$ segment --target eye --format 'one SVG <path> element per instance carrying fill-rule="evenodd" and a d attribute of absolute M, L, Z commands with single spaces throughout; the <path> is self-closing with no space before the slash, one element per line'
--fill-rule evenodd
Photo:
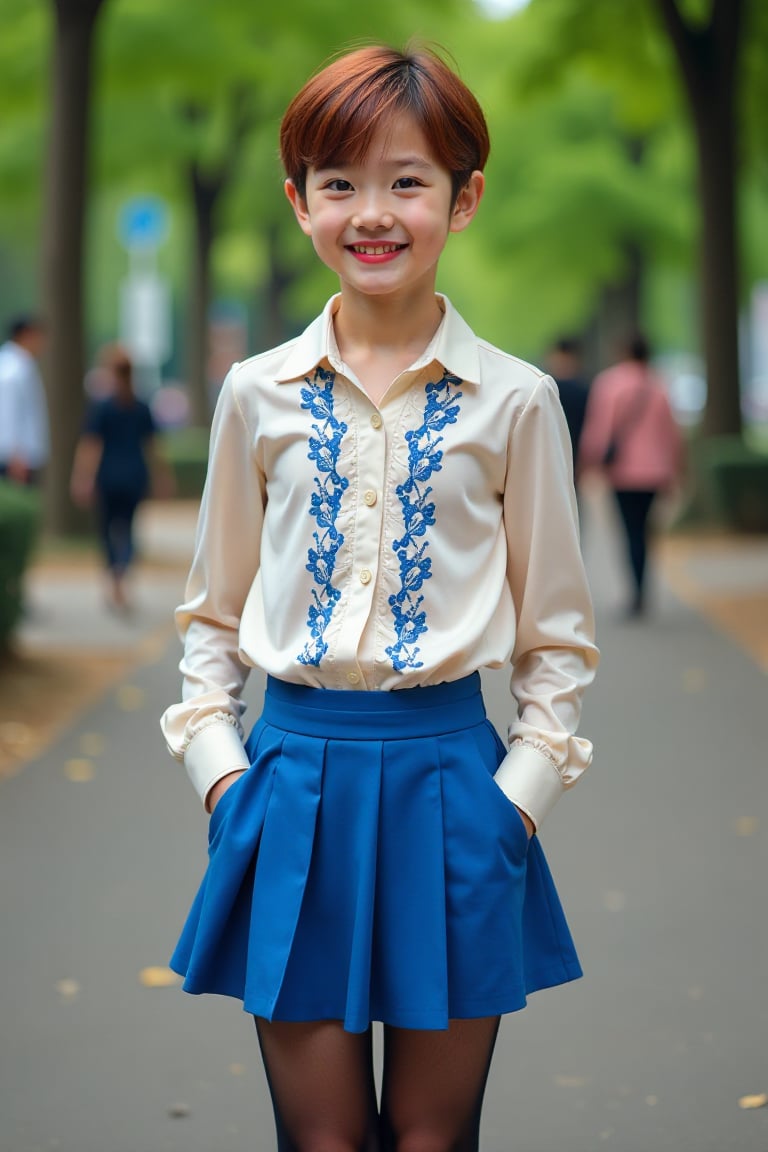
<path fill-rule="evenodd" d="M 414 177 L 408 176 L 404 176 L 395 181 L 393 187 L 397 189 L 406 190 L 414 189 L 423 186 L 421 181 Z"/>
<path fill-rule="evenodd" d="M 353 190 L 352 184 L 348 181 L 342 178 L 334 178 L 323 185 L 324 190 L 335 192 L 347 192 Z"/>

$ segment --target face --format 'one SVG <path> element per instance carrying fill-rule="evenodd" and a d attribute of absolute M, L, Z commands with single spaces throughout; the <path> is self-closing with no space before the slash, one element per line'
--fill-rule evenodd
<path fill-rule="evenodd" d="M 412 117 L 403 113 L 376 133 L 364 160 L 307 171 L 306 196 L 302 197 L 289 179 L 285 189 L 302 230 L 311 238 L 319 258 L 339 276 L 342 290 L 371 296 L 409 293 L 421 287 L 433 292 L 438 260 L 450 232 L 463 231 L 474 217 L 483 191 L 483 175 L 475 171 L 453 206 L 451 175 L 433 156 L 426 137 Z"/>
<path fill-rule="evenodd" d="M 39 359 L 44 351 L 46 340 L 46 330 L 41 326 L 33 326 L 26 329 L 18 341 L 20 345 L 26 349 L 34 358 Z"/>

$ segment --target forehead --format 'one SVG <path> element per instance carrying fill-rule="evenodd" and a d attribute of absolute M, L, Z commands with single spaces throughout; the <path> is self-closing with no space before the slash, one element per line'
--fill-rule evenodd
<path fill-rule="evenodd" d="M 428 138 L 415 116 L 408 112 L 395 111 L 376 124 L 360 147 L 355 148 L 351 145 L 341 148 L 338 154 L 318 161 L 317 169 L 342 165 L 347 166 L 396 165 L 403 164 L 442 167 Z"/>

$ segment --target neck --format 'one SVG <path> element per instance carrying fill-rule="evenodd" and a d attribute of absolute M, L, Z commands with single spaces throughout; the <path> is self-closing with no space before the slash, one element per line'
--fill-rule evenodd
<path fill-rule="evenodd" d="M 344 360 L 351 361 L 362 355 L 371 355 L 414 359 L 425 349 L 440 324 L 442 313 L 433 290 L 417 299 L 387 299 L 379 297 L 350 297 L 342 292 L 342 298 L 334 318 L 334 330 L 341 355 Z"/>

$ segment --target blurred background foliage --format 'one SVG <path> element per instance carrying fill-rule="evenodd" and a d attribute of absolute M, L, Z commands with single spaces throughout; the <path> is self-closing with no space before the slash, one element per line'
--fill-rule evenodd
<path fill-rule="evenodd" d="M 442 45 L 480 99 L 489 120 L 492 144 L 486 199 L 471 230 L 450 240 L 438 284 L 486 338 L 524 357 L 541 361 L 551 340 L 565 330 L 583 335 L 592 372 L 612 359 L 617 336 L 642 325 L 662 354 L 695 360 L 703 355 L 699 260 L 702 221 L 693 120 L 663 10 L 674 6 L 694 38 L 714 24 L 723 0 L 537 0 L 493 17 L 477 0 L 393 0 L 383 5 L 295 0 L 267 6 L 235 0 L 0 0 L 0 320 L 21 309 L 57 306 L 45 289 L 45 215 L 59 194 L 46 161 L 53 121 L 51 69 L 62 43 L 63 17 L 90 19 L 92 29 L 82 314 L 68 325 L 82 327 L 82 345 L 50 358 L 48 389 L 65 393 L 74 412 L 69 428 L 55 429 L 60 482 L 69 466 L 84 372 L 101 344 L 118 334 L 120 291 L 129 263 L 116 226 L 121 207 L 134 197 L 157 196 L 168 206 L 170 229 L 157 254 L 158 270 L 171 286 L 173 338 L 161 377 L 183 381 L 192 391 L 194 423 L 203 424 L 221 372 L 209 362 L 209 320 L 218 316 L 237 316 L 247 353 L 269 346 L 299 331 L 337 286 L 296 227 L 283 193 L 277 146 L 280 115 L 300 84 L 331 55 L 362 41 L 381 40 L 401 45 L 413 38 Z M 768 5 L 760 0 L 725 0 L 742 11 L 734 122 L 739 309 L 746 315 L 754 287 L 768 279 L 768 123 Z"/>

